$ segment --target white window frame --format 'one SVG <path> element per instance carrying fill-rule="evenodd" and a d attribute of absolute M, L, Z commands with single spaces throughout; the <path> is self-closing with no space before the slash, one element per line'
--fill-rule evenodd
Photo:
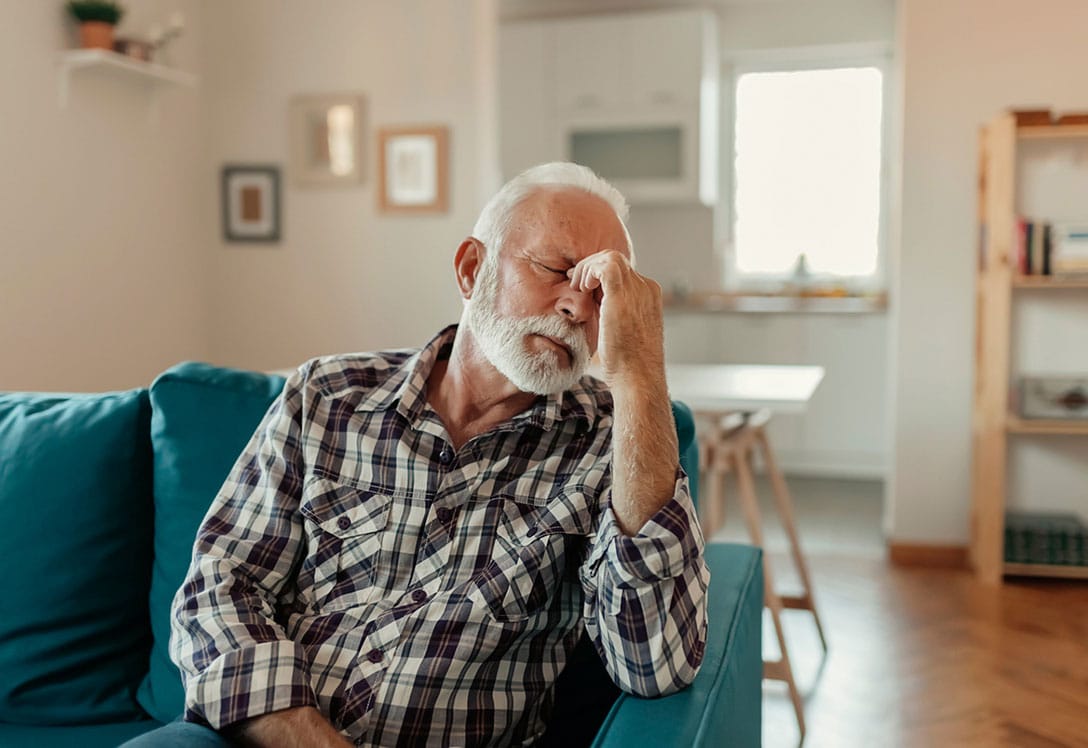
<path fill-rule="evenodd" d="M 876 268 L 872 275 L 850 281 L 850 288 L 863 293 L 883 293 L 889 285 L 888 264 L 890 169 L 890 146 L 893 88 L 892 46 L 886 43 L 852 44 L 736 52 L 723 57 L 721 109 L 720 201 L 715 212 L 714 233 L 724 288 L 731 293 L 772 293 L 779 290 L 788 276 L 741 277 L 736 268 L 734 235 L 735 169 L 735 109 L 737 82 L 742 75 L 753 73 L 810 70 L 847 67 L 873 67 L 882 73 L 882 100 L 879 223 Z"/>

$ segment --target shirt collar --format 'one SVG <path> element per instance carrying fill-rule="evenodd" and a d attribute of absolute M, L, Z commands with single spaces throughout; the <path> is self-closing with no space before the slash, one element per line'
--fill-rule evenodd
<path fill-rule="evenodd" d="M 386 380 L 358 404 L 356 411 L 378 411 L 394 407 L 411 423 L 416 423 L 427 411 L 426 382 L 436 362 L 449 356 L 459 326 L 455 324 L 443 329 L 422 348 L 405 360 Z M 538 397 L 530 407 L 513 418 L 511 422 L 518 425 L 529 425 L 548 431 L 558 422 L 573 419 L 584 421 L 586 426 L 593 421 L 598 401 L 589 389 L 596 380 L 584 377 L 570 389 L 562 393 Z"/>

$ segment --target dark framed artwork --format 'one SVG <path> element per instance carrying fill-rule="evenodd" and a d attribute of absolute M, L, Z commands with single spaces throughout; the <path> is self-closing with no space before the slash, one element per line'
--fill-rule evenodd
<path fill-rule="evenodd" d="M 273 165 L 225 165 L 222 171 L 222 208 L 224 239 L 229 242 L 275 243 L 280 241 L 280 169 Z"/>

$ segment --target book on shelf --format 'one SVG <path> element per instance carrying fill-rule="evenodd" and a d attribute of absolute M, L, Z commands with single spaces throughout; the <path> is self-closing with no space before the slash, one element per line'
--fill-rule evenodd
<path fill-rule="evenodd" d="M 1017 272 L 1025 276 L 1050 276 L 1071 279 L 1088 279 L 1088 222 L 1048 222 L 1019 217 L 1016 224 L 1016 251 L 1015 255 Z"/>
<path fill-rule="evenodd" d="M 1078 515 L 1072 513 L 1036 512 L 1017 510 L 1007 510 L 1005 525 L 1005 562 L 1015 563 L 1082 566 L 1088 565 L 1086 550 L 1088 527 Z"/>

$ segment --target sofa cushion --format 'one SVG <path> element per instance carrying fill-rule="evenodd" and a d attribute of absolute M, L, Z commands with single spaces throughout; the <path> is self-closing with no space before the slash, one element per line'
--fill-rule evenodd
<path fill-rule="evenodd" d="M 135 690 L 145 672 L 150 642 L 147 605 L 152 535 L 150 409 L 146 390 L 91 395 L 0 394 L 0 544 L 5 561 L 0 588 L 0 722 L 51 725 L 133 720 L 144 718 L 135 700 Z"/>
<path fill-rule="evenodd" d="M 269 406 L 284 386 L 284 377 L 186 362 L 167 370 L 156 379 L 149 390 L 152 406 L 151 432 L 154 454 L 154 504 L 155 508 L 154 553 L 150 598 L 153 643 L 149 671 L 139 689 L 138 701 L 152 717 L 169 723 L 184 711 L 184 695 L 179 672 L 169 658 L 170 606 L 175 593 L 182 583 L 190 563 L 196 531 L 214 497 Z"/>
<path fill-rule="evenodd" d="M 705 559 L 711 576 L 708 592 L 708 629 L 707 645 L 699 674 L 689 688 L 663 699 L 641 699 L 625 693 L 619 696 L 592 744 L 593 748 L 622 748 L 635 745 L 659 746 L 670 745 L 697 748 L 758 748 L 761 743 L 763 572 L 761 550 L 748 545 L 708 543 L 705 550 Z"/>

